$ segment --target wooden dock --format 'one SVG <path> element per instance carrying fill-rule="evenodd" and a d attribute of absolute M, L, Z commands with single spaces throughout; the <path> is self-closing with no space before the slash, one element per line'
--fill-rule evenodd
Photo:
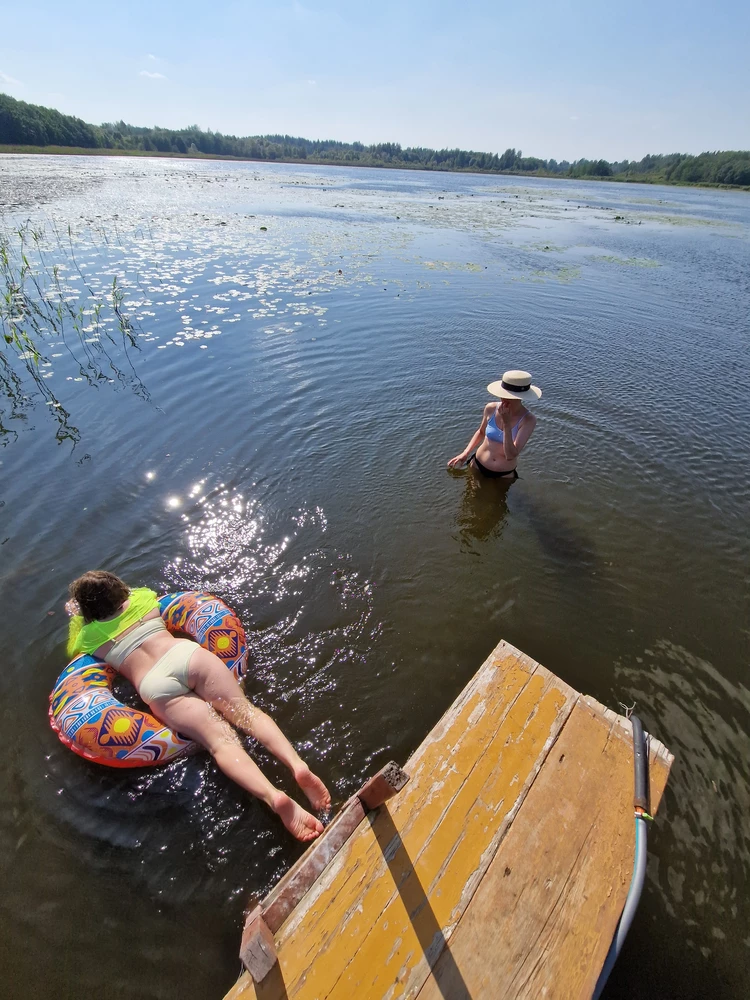
<path fill-rule="evenodd" d="M 403 997 L 436 1000 L 591 997 L 628 893 L 634 855 L 633 756 L 630 722 L 574 690 L 516 648 L 502 641 L 404 767 L 409 782 L 377 809 L 366 808 L 399 788 L 405 779 L 395 767 L 348 802 L 337 818 L 247 919 L 241 954 L 258 981 L 245 971 L 224 1000 L 395 1000 Z M 650 738 L 650 812 L 657 810 L 673 758 L 663 745 Z"/>

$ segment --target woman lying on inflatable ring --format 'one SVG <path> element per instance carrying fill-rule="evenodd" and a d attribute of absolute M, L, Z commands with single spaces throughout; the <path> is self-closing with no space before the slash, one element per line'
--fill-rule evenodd
<path fill-rule="evenodd" d="M 106 661 L 131 682 L 154 715 L 166 725 L 206 747 L 224 773 L 271 808 L 299 841 L 311 841 L 323 831 L 322 824 L 281 790 L 273 786 L 244 750 L 232 725 L 257 739 L 293 772 L 294 778 L 316 811 L 328 809 L 332 800 L 324 784 L 305 764 L 271 718 L 249 702 L 225 665 L 212 653 L 190 640 L 174 638 L 167 630 L 159 610 L 155 593 L 147 588 L 130 589 L 115 575 L 102 571 L 90 571 L 73 582 L 69 588 L 72 612 L 68 649 L 70 656 L 86 652 Z"/>

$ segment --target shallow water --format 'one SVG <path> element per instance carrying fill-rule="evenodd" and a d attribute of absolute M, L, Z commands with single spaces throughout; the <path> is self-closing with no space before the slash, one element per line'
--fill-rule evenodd
<path fill-rule="evenodd" d="M 0 455 L 0 592 L 5 613 L 0 701 L 6 752 L 1 780 L 2 953 L 8 997 L 95 994 L 106 977 L 108 998 L 221 996 L 235 978 L 242 909 L 276 879 L 299 853 L 274 817 L 234 789 L 202 755 L 158 771 L 118 774 L 85 763 L 61 747 L 46 723 L 47 694 L 64 662 L 65 584 L 83 569 L 102 565 L 141 585 L 214 589 L 236 607 L 248 627 L 252 666 L 247 690 L 276 720 L 342 800 L 387 759 L 405 760 L 501 637 L 513 642 L 571 684 L 613 707 L 636 702 L 645 725 L 677 755 L 670 784 L 651 837 L 648 882 L 637 920 L 605 996 L 746 997 L 750 983 L 750 806 L 748 636 L 750 386 L 747 339 L 750 298 L 750 199 L 744 194 L 643 186 L 265 164 L 6 156 L 0 158 L 0 206 L 4 231 L 29 218 L 42 228 L 73 302 L 104 293 L 116 275 L 141 346 L 129 356 L 148 400 L 118 380 L 90 389 L 61 343 L 50 347 L 45 375 L 82 433 L 76 449 L 56 446 L 48 410 L 39 405 Z M 528 367 L 544 390 L 537 429 L 510 490 L 444 468 L 478 424 L 487 382 L 514 366 Z M 273 780 L 290 783 L 261 751 L 258 758 Z"/>

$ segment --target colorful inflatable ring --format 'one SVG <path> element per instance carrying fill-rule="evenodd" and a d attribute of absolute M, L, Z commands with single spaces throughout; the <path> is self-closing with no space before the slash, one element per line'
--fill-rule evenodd
<path fill-rule="evenodd" d="M 133 767 L 161 765 L 197 746 L 167 728 L 149 714 L 123 704 L 113 696 L 112 686 L 117 673 L 109 664 L 88 654 L 81 654 L 69 663 L 58 678 L 50 696 L 49 718 L 51 726 L 65 745 L 84 758 L 111 767 Z M 243 626 L 233 611 L 221 600 L 210 594 L 186 591 L 165 595 L 159 599 L 160 612 L 170 632 L 179 636 L 188 636 L 219 657 L 239 682 L 244 674 L 247 649 Z"/>

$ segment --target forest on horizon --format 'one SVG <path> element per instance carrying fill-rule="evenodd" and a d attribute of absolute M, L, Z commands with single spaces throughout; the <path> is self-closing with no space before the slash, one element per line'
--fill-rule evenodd
<path fill-rule="evenodd" d="M 524 157 L 520 149 L 508 148 L 502 154 L 454 149 L 437 150 L 425 147 L 406 147 L 388 142 L 369 145 L 277 135 L 236 137 L 193 126 L 182 129 L 132 126 L 122 121 L 97 126 L 47 107 L 30 104 L 0 93 L 0 145 L 40 147 L 52 146 L 75 149 L 177 155 L 223 156 L 255 160 L 303 162 L 357 166 L 389 167 L 582 178 L 605 178 L 618 181 L 750 187 L 750 151 L 714 151 L 696 155 L 680 153 L 647 155 L 638 161 L 623 160 L 616 162 L 583 158 L 573 161 Z"/>

